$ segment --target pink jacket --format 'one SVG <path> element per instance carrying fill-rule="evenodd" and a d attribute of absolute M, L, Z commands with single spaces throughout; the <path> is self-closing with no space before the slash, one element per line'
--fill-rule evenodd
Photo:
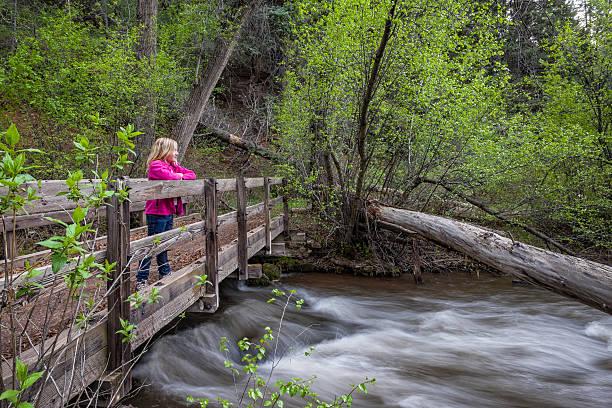
<path fill-rule="evenodd" d="M 180 166 L 176 163 L 169 163 L 164 160 L 155 160 L 150 163 L 148 170 L 148 180 L 196 180 L 196 175 L 193 171 Z M 145 214 L 160 215 L 168 215 L 175 214 L 179 216 L 183 214 L 183 207 L 181 197 L 177 198 L 170 198 L 151 200 L 146 200 L 145 210 Z M 176 173 L 183 173 L 183 178 L 178 174 Z"/>

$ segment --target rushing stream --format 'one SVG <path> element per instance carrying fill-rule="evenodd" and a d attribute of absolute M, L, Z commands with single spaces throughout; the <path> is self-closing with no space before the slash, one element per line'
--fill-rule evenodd
<path fill-rule="evenodd" d="M 277 378 L 318 376 L 314 389 L 324 397 L 342 394 L 367 377 L 375 377 L 377 381 L 366 397 L 358 396 L 354 407 L 612 407 L 612 317 L 583 305 L 539 289 L 527 287 L 512 287 L 509 279 L 483 276 L 479 279 L 461 274 L 426 276 L 427 283 L 417 289 L 409 276 L 389 280 L 318 274 L 303 274 L 284 278 L 282 288 L 295 288 L 306 303 L 301 312 L 290 311 L 285 317 L 279 350 L 287 351 L 273 374 Z M 150 384 L 128 403 L 138 407 L 186 407 L 185 396 L 233 398 L 235 390 L 231 375 L 223 366 L 224 357 L 218 350 L 219 337 L 225 336 L 233 342 L 245 336 L 260 336 L 262 327 L 268 325 L 276 331 L 281 311 L 279 306 L 264 303 L 270 296 L 270 288 L 248 288 L 232 283 L 224 286 L 222 307 L 218 312 L 160 339 L 144 357 L 135 369 L 135 377 Z M 272 365 L 268 361 L 261 366 L 264 374 Z M 315 351 L 308 357 L 304 352 L 314 345 Z M 234 351 L 231 358 L 239 362 L 238 352 Z"/>

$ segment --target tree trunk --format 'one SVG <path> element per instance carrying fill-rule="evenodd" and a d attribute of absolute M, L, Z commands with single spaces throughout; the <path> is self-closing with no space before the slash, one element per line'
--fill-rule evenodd
<path fill-rule="evenodd" d="M 348 211 L 345 217 L 348 222 L 345 240 L 351 241 L 356 230 L 359 216 L 358 212 L 360 208 L 359 205 L 363 196 L 363 186 L 367 169 L 368 156 L 367 153 L 367 136 L 369 124 L 368 120 L 369 116 L 369 107 L 374 97 L 377 85 L 380 80 L 380 73 L 382 61 L 384 55 L 390 38 L 397 5 L 397 0 L 392 3 L 387 16 L 382 37 L 371 64 L 368 68 L 369 73 L 366 86 L 362 96 L 359 109 L 358 126 L 356 142 L 358 156 L 357 177 L 355 188 L 355 194 L 356 200 L 351 200 L 345 204 Z"/>
<path fill-rule="evenodd" d="M 232 36 L 228 39 L 223 34 L 217 38 L 215 48 L 209 60 L 207 65 L 198 81 L 194 86 L 184 105 L 182 115 L 172 132 L 179 145 L 179 161 L 183 158 L 210 97 L 221 75 L 224 70 L 237 43 L 242 30 L 259 4 L 261 0 L 253 0 L 246 7 L 240 19 L 240 23 Z"/>
<path fill-rule="evenodd" d="M 465 254 L 498 270 L 581 302 L 612 315 L 612 267 L 575 257 L 552 252 L 506 238 L 494 233 L 469 224 L 437 216 L 375 204 L 368 207 L 369 213 L 378 220 L 385 221 L 416 232 L 427 239 Z"/>
<path fill-rule="evenodd" d="M 157 24 L 158 0 L 138 0 L 138 20 L 141 25 L 140 39 L 136 57 L 142 62 L 149 77 L 155 68 L 157 37 Z M 144 133 L 137 139 L 136 148 L 137 156 L 133 168 L 140 170 L 144 170 L 146 160 L 151 147 L 155 138 L 156 96 L 155 92 L 149 84 L 142 90 L 141 99 L 143 107 L 142 115 L 137 120 L 137 128 Z"/>
<path fill-rule="evenodd" d="M 17 47 L 18 43 L 17 36 L 17 25 L 18 11 L 18 7 L 17 0 L 14 0 L 13 5 L 12 33 L 11 44 L 11 51 L 15 51 Z"/>

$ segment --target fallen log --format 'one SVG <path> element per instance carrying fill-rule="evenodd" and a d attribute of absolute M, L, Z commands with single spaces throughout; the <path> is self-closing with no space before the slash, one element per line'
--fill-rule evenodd
<path fill-rule="evenodd" d="M 374 218 L 415 232 L 427 239 L 465 254 L 500 271 L 576 300 L 612 315 L 612 267 L 572 256 L 553 252 L 512 240 L 495 233 L 476 226 L 446 218 L 408 210 L 389 207 L 375 202 L 368 207 L 369 214 Z"/>
<path fill-rule="evenodd" d="M 223 142 L 245 151 L 276 163 L 285 163 L 287 159 L 272 151 L 262 147 L 251 141 L 244 139 L 225 130 L 208 125 L 205 125 L 209 135 Z M 194 135 L 198 137 L 202 135 Z"/>

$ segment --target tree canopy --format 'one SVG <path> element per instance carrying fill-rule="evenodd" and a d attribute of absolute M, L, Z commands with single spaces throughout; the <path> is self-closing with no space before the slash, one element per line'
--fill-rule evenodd
<path fill-rule="evenodd" d="M 3 129 L 13 122 L 50 154 L 36 159 L 42 165 L 37 176 L 52 178 L 71 165 L 58 160 L 78 137 L 116 144 L 113 130 L 129 122 L 153 126 L 150 133 L 171 137 L 186 108 L 186 102 L 217 57 L 219 40 L 235 35 L 239 40 L 210 95 L 197 103 L 207 112 L 199 119 L 205 131 L 210 109 L 219 121 L 226 119 L 227 128 L 288 158 L 283 168 L 295 177 L 297 190 L 321 204 L 323 217 L 346 232 L 354 229 L 361 200 L 376 198 L 418 210 L 456 216 L 465 197 L 477 199 L 490 211 L 475 216 L 492 222 L 497 214 L 519 225 L 530 225 L 582 250 L 610 248 L 612 138 L 611 134 L 610 9 L 609 1 L 521 0 L 485 1 L 451 0 L 312 0 L 255 2 L 155 1 L 154 29 L 154 59 L 143 59 L 139 47 L 143 33 L 142 8 L 147 0 L 50 2 L 42 0 L 4 1 L 0 1 L 0 87 Z M 248 19 L 241 19 L 247 7 L 256 7 Z"/>

